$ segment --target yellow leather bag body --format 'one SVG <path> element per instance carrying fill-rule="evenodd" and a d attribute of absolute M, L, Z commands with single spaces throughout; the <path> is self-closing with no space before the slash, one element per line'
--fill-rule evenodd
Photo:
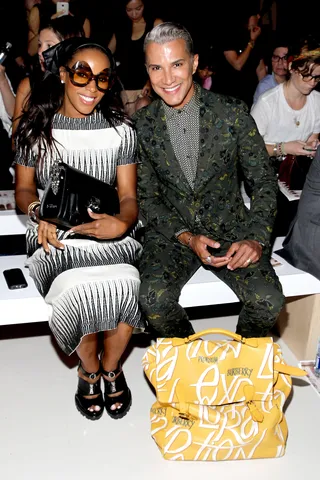
<path fill-rule="evenodd" d="M 147 350 L 142 361 L 145 374 L 155 390 L 157 401 L 153 404 L 150 412 L 151 426 L 151 434 L 165 459 L 178 460 L 217 461 L 223 460 L 280 457 L 285 453 L 288 430 L 283 408 L 292 388 L 291 376 L 304 376 L 305 372 L 299 368 L 286 365 L 279 345 L 273 342 L 272 338 L 245 338 L 226 330 L 213 329 L 203 331 L 186 338 L 159 338 L 156 343 Z M 202 339 L 208 334 L 221 334 L 234 339 L 213 341 Z"/>

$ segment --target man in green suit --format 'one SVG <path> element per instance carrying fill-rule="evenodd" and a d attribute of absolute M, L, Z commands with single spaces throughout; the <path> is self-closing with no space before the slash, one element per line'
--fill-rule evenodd
<path fill-rule="evenodd" d="M 284 302 L 280 283 L 270 263 L 270 237 L 275 216 L 277 184 L 263 141 L 245 104 L 240 100 L 206 91 L 192 81 L 198 62 L 198 56 L 193 51 L 193 43 L 189 33 L 183 26 L 168 21 L 155 27 L 147 36 L 144 44 L 147 69 L 153 89 L 160 98 L 136 113 L 134 119 L 137 128 L 139 164 L 138 171 L 138 196 L 141 214 L 146 226 L 144 249 L 140 262 L 141 284 L 140 302 L 148 323 L 157 336 L 172 337 L 183 337 L 194 333 L 185 311 L 178 303 L 181 289 L 200 266 L 204 265 L 231 287 L 243 304 L 237 327 L 237 333 L 249 337 L 266 335 L 275 322 Z M 251 196 L 251 210 L 244 205 L 240 189 L 242 178 Z"/>

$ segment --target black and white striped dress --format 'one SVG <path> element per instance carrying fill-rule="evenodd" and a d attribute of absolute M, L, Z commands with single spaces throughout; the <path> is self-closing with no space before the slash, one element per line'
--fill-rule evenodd
<path fill-rule="evenodd" d="M 143 328 L 138 307 L 138 296 L 140 283 L 139 274 L 134 265 L 142 249 L 141 244 L 134 237 L 139 226 L 134 226 L 127 236 L 113 240 L 100 240 L 67 236 L 65 231 L 58 230 L 58 237 L 65 245 L 64 251 L 51 246 L 49 256 L 37 242 L 37 225 L 29 220 L 26 238 L 28 259 L 27 265 L 38 289 L 48 304 L 51 312 L 50 327 L 60 346 L 68 355 L 75 351 L 84 335 L 115 329 L 119 322 L 124 322 L 138 329 Z M 52 164 L 60 158 L 66 163 L 110 184 L 115 183 L 117 166 L 127 165 L 135 162 L 136 137 L 133 129 L 129 125 L 121 124 L 115 128 L 109 126 L 100 114 L 96 113 L 88 117 L 76 119 L 56 114 L 53 121 L 53 136 L 56 141 L 58 150 L 55 157 L 42 162 L 36 162 L 37 150 L 27 160 L 17 154 L 16 163 L 35 168 L 39 189 L 44 188 L 49 178 Z"/>

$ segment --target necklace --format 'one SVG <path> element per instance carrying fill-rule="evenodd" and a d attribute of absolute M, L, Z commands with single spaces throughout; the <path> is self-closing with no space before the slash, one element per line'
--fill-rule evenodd
<path fill-rule="evenodd" d="M 288 82 L 287 81 L 284 85 L 284 90 L 283 90 L 285 98 L 290 108 L 295 112 L 297 112 L 297 111 L 294 107 L 293 109 L 293 104 L 291 100 L 290 99 L 288 88 L 289 88 Z M 298 115 L 294 115 L 293 120 L 296 127 L 299 127 L 301 123 Z M 306 98 L 304 98 L 302 103 L 304 103 L 298 111 L 302 109 L 306 102 Z"/>
<path fill-rule="evenodd" d="M 294 117 L 294 122 L 297 128 L 298 127 L 300 126 L 300 122 L 297 117 Z"/>

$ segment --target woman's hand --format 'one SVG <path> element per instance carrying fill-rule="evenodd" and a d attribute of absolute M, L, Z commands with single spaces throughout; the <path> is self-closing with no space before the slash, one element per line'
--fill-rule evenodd
<path fill-rule="evenodd" d="M 116 217 L 105 214 L 97 214 L 88 209 L 89 216 L 95 221 L 73 227 L 68 233 L 75 233 L 80 234 L 85 236 L 94 237 L 98 239 L 111 239 L 115 238 L 120 237 L 125 234 L 127 228 L 127 224 L 123 221 Z"/>
<path fill-rule="evenodd" d="M 303 156 L 310 156 L 314 157 L 315 155 L 315 150 L 308 145 L 308 144 L 309 143 L 298 140 L 296 141 L 292 141 L 283 143 L 282 149 L 283 148 L 286 154 L 296 155 Z"/>
<path fill-rule="evenodd" d="M 255 42 L 260 35 L 261 33 L 261 29 L 259 25 L 257 24 L 258 25 L 251 26 L 249 30 L 250 32 L 250 40 L 254 42 Z M 259 18 L 257 15 L 257 19 L 259 20 Z"/>
<path fill-rule="evenodd" d="M 54 14 L 50 17 L 51 19 L 52 20 L 53 20 L 65 15 L 64 11 L 62 10 L 63 11 L 59 11 Z M 69 10 L 68 15 L 74 16 Z"/>
<path fill-rule="evenodd" d="M 48 255 L 50 253 L 50 249 L 49 244 L 59 249 L 64 249 L 64 245 L 57 239 L 57 231 L 56 226 L 45 221 L 40 220 L 38 230 L 38 242 L 43 248 Z"/>
<path fill-rule="evenodd" d="M 305 151 L 306 150 L 310 152 L 314 151 L 315 153 L 319 145 L 319 141 L 318 139 L 310 141 L 308 141 L 307 142 L 305 147 Z"/>

